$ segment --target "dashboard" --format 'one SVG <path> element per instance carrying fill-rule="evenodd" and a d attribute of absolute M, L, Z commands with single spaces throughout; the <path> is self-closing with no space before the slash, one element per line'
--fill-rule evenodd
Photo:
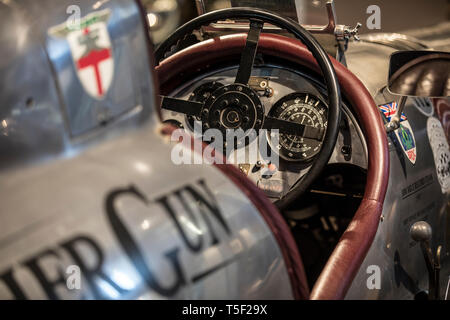
<path fill-rule="evenodd" d="M 324 131 L 327 127 L 328 106 L 325 88 L 319 80 L 301 71 L 275 65 L 254 66 L 249 83 L 250 87 L 262 103 L 261 110 L 255 109 L 255 112 L 248 112 L 248 106 L 240 101 L 228 101 L 227 112 L 217 112 L 216 118 L 229 128 L 245 126 L 245 122 L 259 121 L 258 111 L 269 117 L 298 123 Z M 255 136 L 247 135 L 236 139 L 234 146 L 230 151 L 225 140 L 223 148 L 228 163 L 233 163 L 259 187 L 273 201 L 280 199 L 292 189 L 309 170 L 321 148 L 323 138 L 311 137 L 301 137 L 285 133 L 280 133 L 276 130 L 260 131 Z M 351 107 L 343 101 L 341 106 L 342 114 L 337 142 L 328 164 L 351 164 L 367 170 L 367 147 L 361 129 L 351 111 Z M 204 103 L 218 89 L 234 83 L 238 67 L 227 67 L 198 77 L 179 87 L 169 95 L 181 99 Z M 201 117 L 191 116 L 169 110 L 162 110 L 163 121 L 170 123 L 189 132 L 200 134 L 196 128 L 196 123 L 201 126 Z"/>

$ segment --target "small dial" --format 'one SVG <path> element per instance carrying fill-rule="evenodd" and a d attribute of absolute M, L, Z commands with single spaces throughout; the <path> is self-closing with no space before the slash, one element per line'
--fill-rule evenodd
<path fill-rule="evenodd" d="M 321 129 L 326 129 L 327 125 L 327 119 L 328 109 L 326 104 L 316 96 L 308 93 L 292 93 L 278 100 L 269 112 L 269 116 L 275 117 L 279 119 L 294 122 Z M 322 141 L 300 137 L 300 136 L 286 134 L 277 134 L 272 131 L 269 138 L 269 144 L 283 159 L 291 161 L 305 161 L 310 160 L 318 154 L 322 145 Z M 273 138 L 278 135 L 278 144 L 274 145 Z"/>

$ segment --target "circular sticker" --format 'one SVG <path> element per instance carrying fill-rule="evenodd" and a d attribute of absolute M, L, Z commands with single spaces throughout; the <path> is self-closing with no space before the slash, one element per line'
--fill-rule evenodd
<path fill-rule="evenodd" d="M 413 104 L 420 112 L 426 116 L 432 116 L 434 113 L 433 105 L 431 99 L 423 97 L 415 97 L 417 98 L 413 98 Z"/>
<path fill-rule="evenodd" d="M 442 192 L 445 193 L 450 191 L 450 152 L 449 147 L 444 131 L 440 122 L 437 118 L 431 117 L 427 121 L 427 132 L 435 163 L 438 180 L 441 186 Z"/>

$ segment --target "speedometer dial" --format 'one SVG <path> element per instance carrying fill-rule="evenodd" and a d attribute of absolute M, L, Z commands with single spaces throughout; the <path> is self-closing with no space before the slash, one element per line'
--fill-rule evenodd
<path fill-rule="evenodd" d="M 271 116 L 283 120 L 299 123 L 308 126 L 312 126 L 316 128 L 326 129 L 327 125 L 327 116 L 328 110 L 326 104 L 316 96 L 308 93 L 292 93 L 278 100 L 268 114 Z M 306 161 L 312 159 L 319 152 L 323 142 L 315 140 L 287 134 L 279 134 L 277 145 L 273 145 L 272 139 L 269 139 L 269 144 L 283 159 L 293 161 Z M 276 133 L 270 131 L 270 136 L 274 136 Z"/>

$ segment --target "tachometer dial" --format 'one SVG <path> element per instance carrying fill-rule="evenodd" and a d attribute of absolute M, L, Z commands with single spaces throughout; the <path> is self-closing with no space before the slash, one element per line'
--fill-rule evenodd
<path fill-rule="evenodd" d="M 292 93 L 278 100 L 269 112 L 269 116 L 275 117 L 279 119 L 299 123 L 308 126 L 312 126 L 316 128 L 326 129 L 327 125 L 327 116 L 328 110 L 327 106 L 321 99 L 314 95 L 307 93 Z M 286 134 L 279 134 L 277 145 L 273 145 L 272 139 L 269 139 L 269 144 L 283 159 L 293 161 L 306 161 L 312 159 L 319 152 L 323 142 L 298 136 Z M 276 134 L 275 132 L 269 132 L 272 136 Z"/>

